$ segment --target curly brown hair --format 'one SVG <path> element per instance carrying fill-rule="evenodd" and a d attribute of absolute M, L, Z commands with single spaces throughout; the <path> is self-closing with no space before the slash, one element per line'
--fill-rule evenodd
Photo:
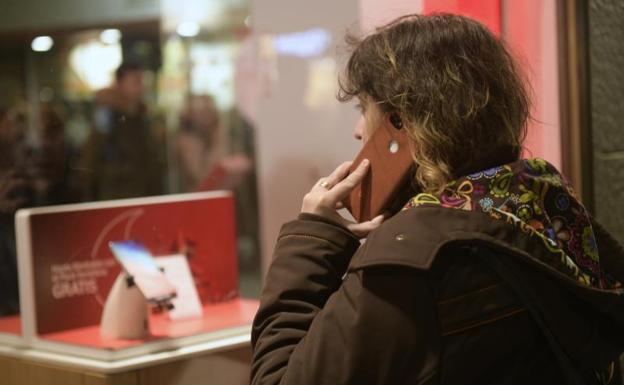
<path fill-rule="evenodd" d="M 417 165 L 416 180 L 425 192 L 434 193 L 442 191 L 448 182 L 461 175 L 518 159 L 521 154 L 530 107 L 530 100 L 525 83 L 504 44 L 479 22 L 462 16 L 447 14 L 409 15 L 395 20 L 363 39 L 348 35 L 346 40 L 352 52 L 339 83 L 338 99 L 343 102 L 356 97 L 364 101 L 373 100 L 384 114 L 397 113 L 405 125 L 413 142 L 413 157 Z"/>

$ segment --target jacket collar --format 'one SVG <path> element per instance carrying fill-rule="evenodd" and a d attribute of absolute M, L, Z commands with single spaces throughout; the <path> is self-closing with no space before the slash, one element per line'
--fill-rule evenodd
<path fill-rule="evenodd" d="M 486 213 L 464 210 L 456 210 L 436 205 L 422 205 L 417 208 L 403 211 L 393 217 L 377 230 L 373 232 L 354 256 L 350 265 L 351 270 L 381 265 L 399 265 L 424 270 L 430 269 L 441 249 L 450 245 L 469 244 L 473 242 L 482 243 L 502 250 L 520 259 L 525 260 L 542 270 L 578 285 L 589 287 L 586 277 L 575 263 L 563 253 L 546 242 L 538 233 L 505 221 L 495 220 Z"/>
<path fill-rule="evenodd" d="M 555 168 L 544 159 L 535 159 L 521 160 L 474 173 L 460 178 L 448 184 L 440 195 L 418 194 L 407 203 L 406 210 L 426 206 L 437 206 L 487 214 L 492 219 L 510 224 L 520 232 L 529 233 L 535 238 L 549 251 L 558 255 L 560 260 L 571 270 L 575 271 L 575 279 L 587 285 L 602 288 L 612 288 L 619 284 L 601 268 L 596 238 L 588 214 L 569 184 Z"/>

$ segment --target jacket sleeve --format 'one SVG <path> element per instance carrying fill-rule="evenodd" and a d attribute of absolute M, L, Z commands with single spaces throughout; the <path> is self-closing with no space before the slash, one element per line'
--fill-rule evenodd
<path fill-rule="evenodd" d="M 430 291 L 422 272 L 398 267 L 382 267 L 353 271 L 343 277 L 351 257 L 359 245 L 358 240 L 347 230 L 337 225 L 307 218 L 288 223 L 283 228 L 277 243 L 273 264 L 269 270 L 261 298 L 260 309 L 254 321 L 252 339 L 254 353 L 252 367 L 252 385 L 283 384 L 312 385 L 333 384 L 414 384 L 425 383 L 432 377 L 437 363 L 431 353 L 431 339 L 436 338 L 434 308 Z"/>

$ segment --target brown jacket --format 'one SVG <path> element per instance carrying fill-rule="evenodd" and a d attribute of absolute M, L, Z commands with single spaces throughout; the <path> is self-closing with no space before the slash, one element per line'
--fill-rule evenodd
<path fill-rule="evenodd" d="M 268 272 L 252 334 L 253 349 L 252 380 L 253 385 L 283 384 L 310 385 L 333 384 L 562 384 L 563 379 L 552 352 L 533 318 L 509 287 L 490 267 L 486 258 L 496 258 L 525 283 L 528 295 L 536 305 L 561 347 L 587 383 L 598 383 L 595 372 L 607 367 L 624 349 L 624 301 L 621 290 L 599 290 L 582 285 L 544 261 L 551 257 L 539 242 L 503 221 L 496 221 L 482 213 L 436 207 L 421 207 L 400 212 L 371 234 L 363 245 L 345 228 L 316 216 L 303 214 L 295 221 L 285 224 L 278 239 L 273 263 Z M 594 224 L 602 265 L 615 277 L 624 282 L 624 250 L 601 228 Z"/>

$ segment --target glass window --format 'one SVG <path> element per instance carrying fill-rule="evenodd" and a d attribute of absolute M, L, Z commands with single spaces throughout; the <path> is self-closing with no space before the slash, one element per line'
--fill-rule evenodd
<path fill-rule="evenodd" d="M 236 198 L 239 266 L 241 273 L 241 294 L 253 298 L 259 293 L 260 272 L 254 139 L 254 131 L 236 95 L 237 66 L 245 38 L 248 34 L 249 5 L 247 0 L 232 0 L 223 2 L 131 0 L 77 2 L 68 0 L 49 2 L 27 0 L 0 5 L 0 83 L 0 284 L 0 318 L 19 314 L 17 273 L 15 250 L 14 215 L 19 208 L 221 189 L 233 190 Z"/>

